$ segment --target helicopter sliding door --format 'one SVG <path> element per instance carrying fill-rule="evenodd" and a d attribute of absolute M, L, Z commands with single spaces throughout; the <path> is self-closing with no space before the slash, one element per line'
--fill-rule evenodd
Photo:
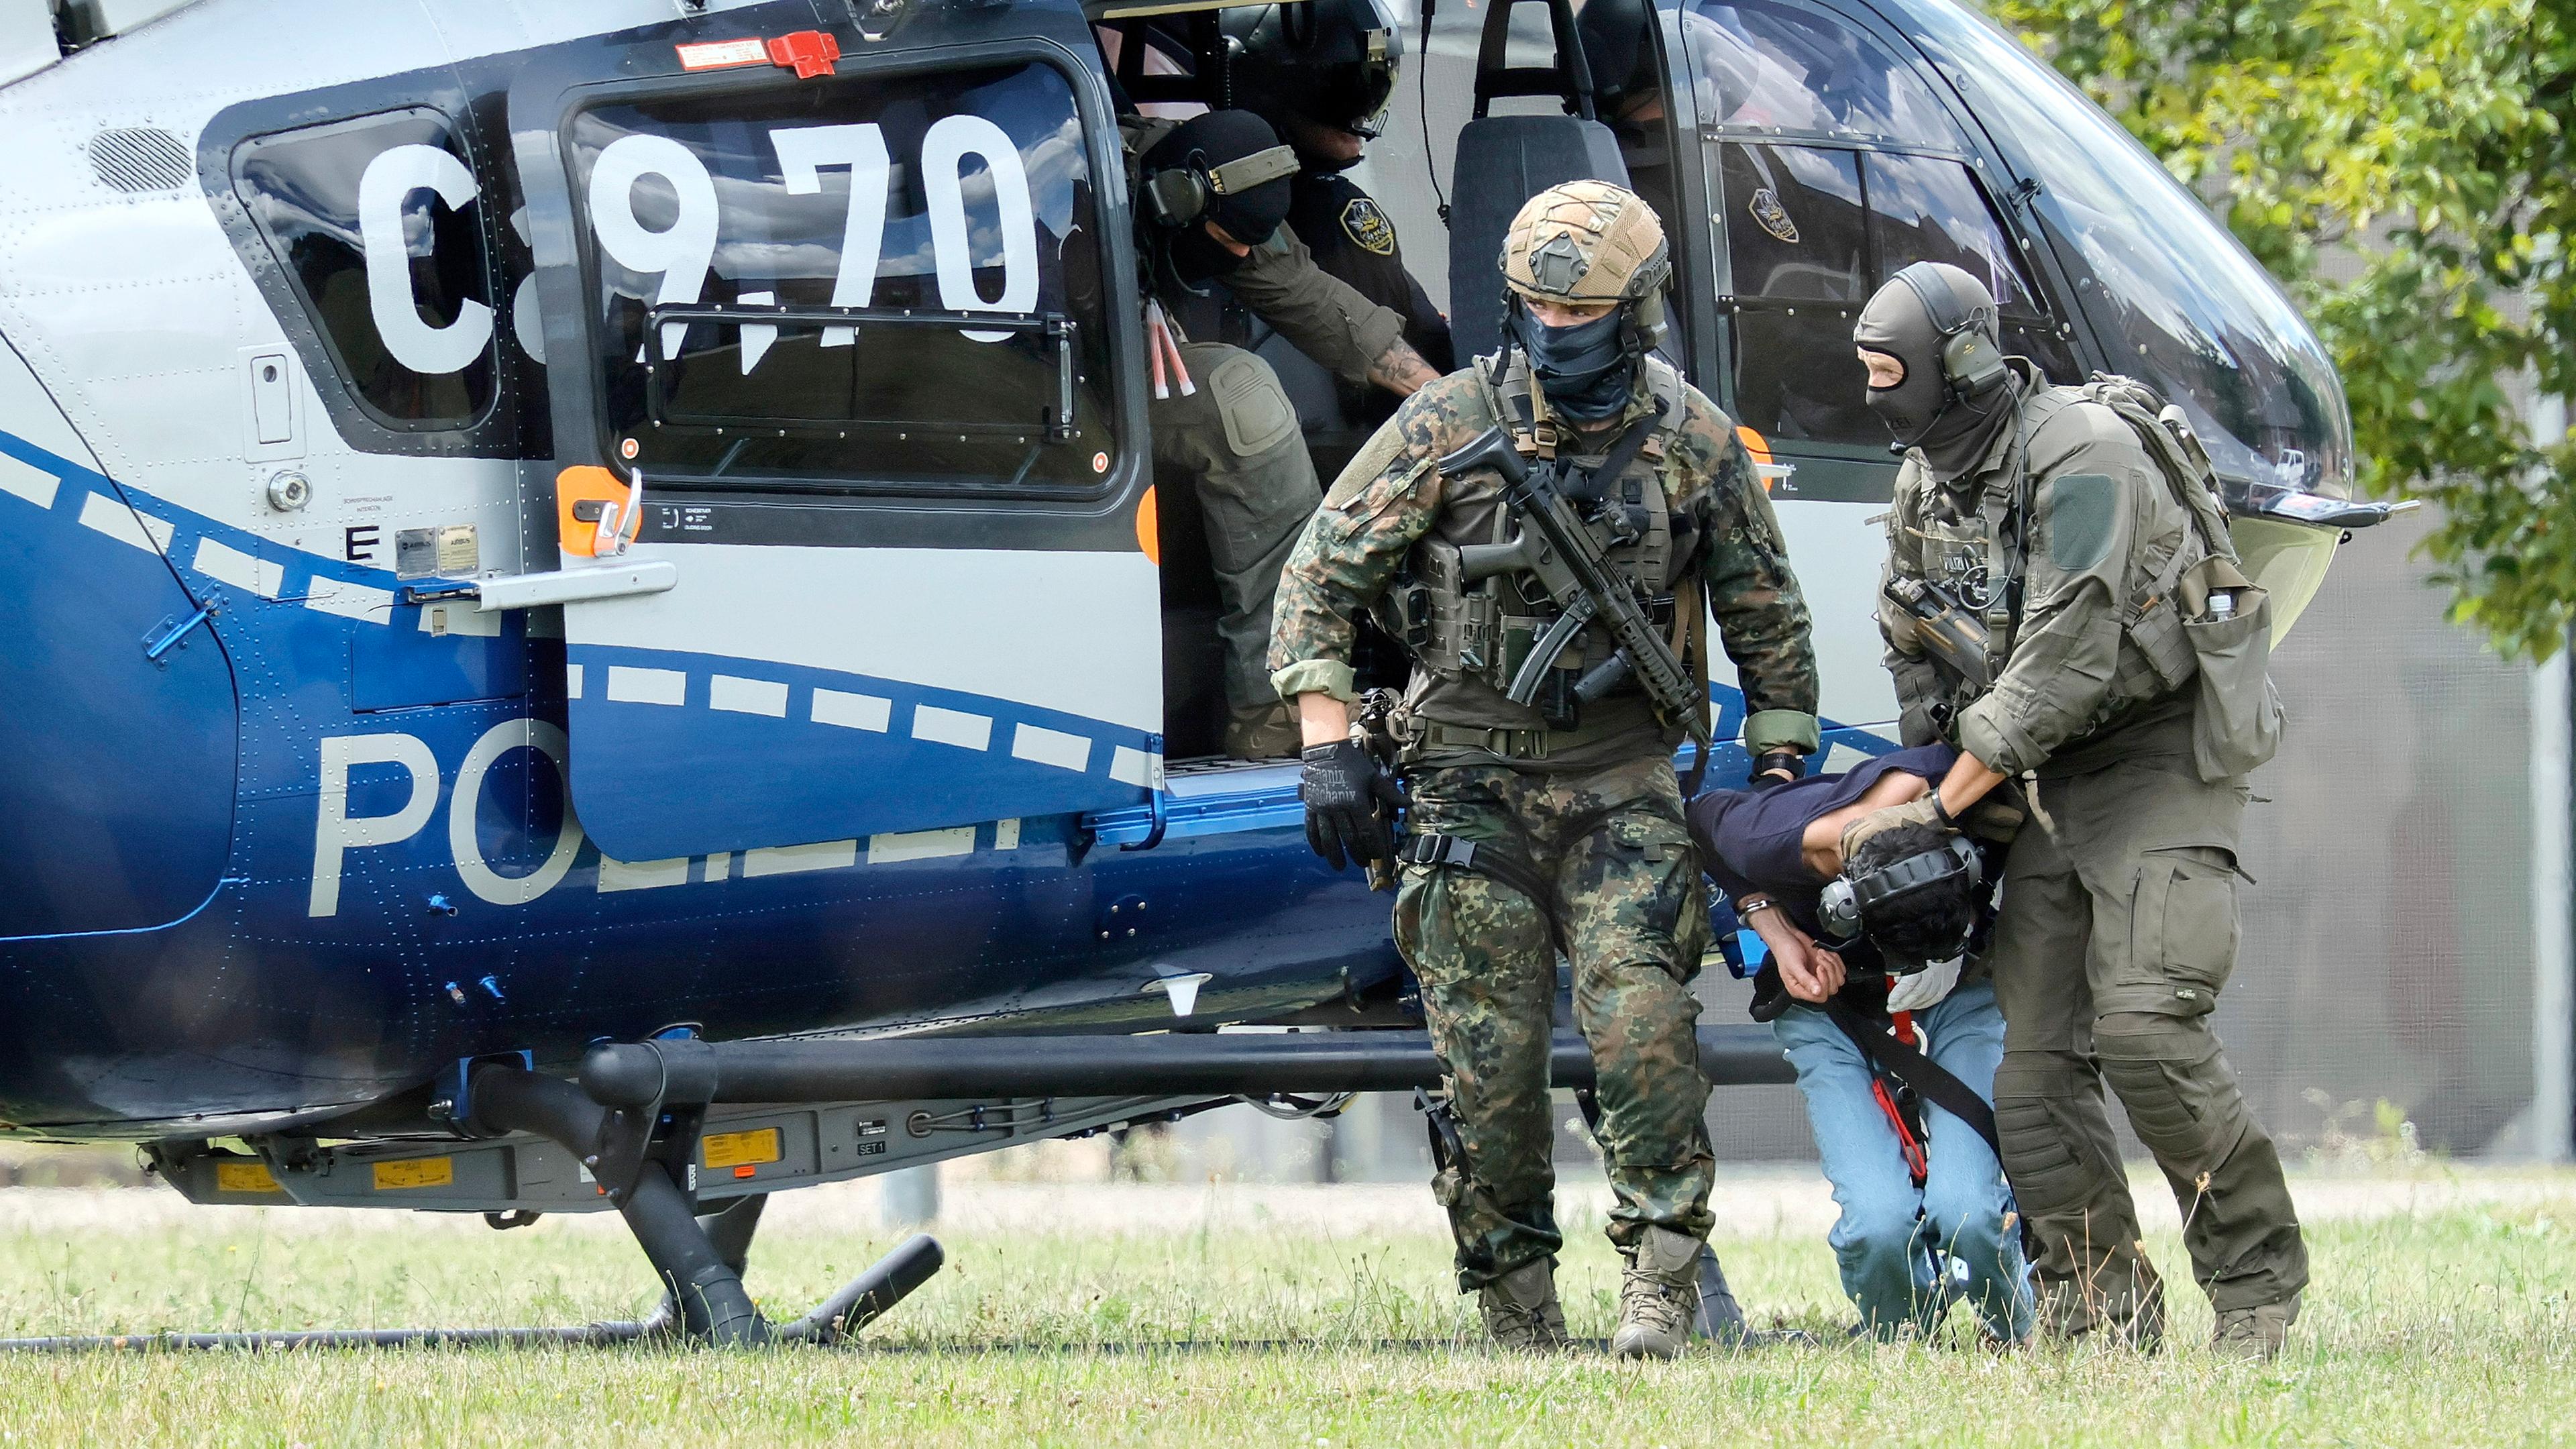
<path fill-rule="evenodd" d="M 516 146 L 534 212 L 559 453 L 558 516 L 566 570 L 669 566 L 668 591 L 575 601 L 564 606 L 573 794 L 586 830 L 628 862 L 802 844 L 845 855 L 880 836 L 1140 803 L 1160 778 L 1159 602 L 1155 566 L 1137 522 L 1147 480 L 1139 401 L 1121 393 L 1113 319 L 1132 269 L 1094 212 L 1117 162 L 1100 85 L 1059 46 L 1029 38 L 942 49 L 936 62 L 880 48 L 848 60 L 802 5 L 732 12 L 554 73 L 522 77 L 510 99 Z M 717 35 L 775 15 L 784 34 Z M 627 521 L 640 476 L 640 525 Z"/>

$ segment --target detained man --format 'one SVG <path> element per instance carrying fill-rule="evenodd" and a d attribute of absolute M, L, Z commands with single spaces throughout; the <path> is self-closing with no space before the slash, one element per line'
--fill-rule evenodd
<path fill-rule="evenodd" d="M 2034 1304 L 2011 1199 L 1990 1134 L 1993 1076 L 2002 1056 L 2004 1027 L 1983 962 L 1970 954 L 1992 892 L 1981 848 L 1926 828 L 1882 831 L 1846 857 L 1843 831 L 1873 811 L 1919 798 L 1956 763 L 1956 749 L 1934 744 L 1882 756 L 1843 774 L 1812 777 L 1759 791 L 1711 791 L 1692 801 L 1686 814 L 1706 872 L 1767 950 L 1754 1004 L 1791 1062 L 1841 1215 L 1828 1237 L 1863 1330 L 1883 1338 L 1933 1332 L 1955 1293 L 1965 1293 L 1991 1342 L 2017 1344 L 2030 1332 Z M 2005 830 L 2001 814 L 1977 824 Z M 1978 1125 L 1940 1103 L 1946 1097 Z"/>

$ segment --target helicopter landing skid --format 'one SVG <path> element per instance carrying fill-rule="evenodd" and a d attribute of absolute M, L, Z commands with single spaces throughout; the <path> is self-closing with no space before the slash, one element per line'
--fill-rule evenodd
<path fill-rule="evenodd" d="M 601 1191 L 625 1220 L 666 1289 L 661 1306 L 647 1319 L 544 1328 L 326 1330 L 299 1332 L 172 1333 L 0 1339 L 0 1351 L 262 1350 L 490 1346 L 606 1346 L 659 1339 L 715 1347 L 844 1343 L 935 1275 L 944 1264 L 944 1249 L 928 1235 L 911 1236 L 805 1316 L 774 1324 L 752 1303 L 741 1277 L 767 1194 L 743 1196 L 701 1216 L 687 1187 L 698 1146 L 698 1123 L 685 1108 L 676 1114 L 604 1108 L 570 1083 L 511 1065 L 486 1062 L 472 1066 L 472 1130 L 496 1134 L 533 1133 L 572 1151 L 596 1175 Z M 498 1228 L 520 1225 L 505 1214 L 487 1214 Z"/>
<path fill-rule="evenodd" d="M 688 1333 L 676 1298 L 667 1293 L 659 1309 L 647 1319 L 540 1328 L 439 1328 L 200 1333 L 164 1333 L 0 1339 L 0 1352 L 31 1353 L 328 1350 L 378 1348 L 549 1347 L 607 1347 L 651 1341 L 714 1342 L 706 1336 Z M 914 1235 L 805 1317 L 784 1325 L 765 1325 L 765 1335 L 736 1333 L 727 1346 L 767 1343 L 844 1343 L 937 1272 L 945 1259 L 938 1242 L 925 1235 Z M 718 1223 L 766 1200 L 751 1197 L 701 1222 Z"/>

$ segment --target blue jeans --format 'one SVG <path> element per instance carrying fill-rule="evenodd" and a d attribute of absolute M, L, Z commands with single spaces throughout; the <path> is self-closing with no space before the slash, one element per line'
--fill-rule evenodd
<path fill-rule="evenodd" d="M 2032 1290 L 2017 1231 L 2006 1229 L 2013 1207 L 1996 1156 L 1971 1126 L 1929 1102 L 1922 1103 L 1929 1168 L 1924 1188 L 1915 1189 L 1894 1129 L 1873 1095 L 1871 1071 L 1856 1044 L 1820 1009 L 1797 1003 L 1774 1022 L 1775 1035 L 1798 1076 L 1823 1166 L 1842 1212 L 1828 1238 L 1839 1259 L 1842 1283 L 1870 1330 L 1885 1338 L 1909 1323 L 1926 1333 L 1936 1324 L 1947 1301 L 1941 1254 L 1965 1265 L 1968 1296 L 1989 1331 L 2010 1342 L 2023 1338 L 2032 1324 Z M 2004 1024 L 1989 983 L 1961 987 L 1915 1019 L 1928 1056 L 1989 1100 L 2002 1053 Z"/>

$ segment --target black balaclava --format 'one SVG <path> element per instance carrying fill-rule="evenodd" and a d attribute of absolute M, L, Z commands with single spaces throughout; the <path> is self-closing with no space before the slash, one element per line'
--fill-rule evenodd
<path fill-rule="evenodd" d="M 1998 432 L 2014 414 L 2017 395 L 2010 378 L 1974 397 L 1963 396 L 1945 380 L 1942 361 L 1943 337 L 1913 284 L 1900 275 L 1886 282 L 1863 309 L 1852 334 L 1857 347 L 1895 357 L 1904 367 L 1904 379 L 1892 387 L 1869 387 L 1865 404 L 1890 430 L 1899 446 L 1921 449 L 1936 480 L 1947 482 L 1959 478 L 1983 458 Z M 1962 314 L 2000 350 L 1992 295 L 1971 273 L 1943 264 L 1921 264 L 1948 284 Z"/>
<path fill-rule="evenodd" d="M 1616 416 L 1630 400 L 1636 369 L 1636 349 L 1632 347 L 1626 303 L 1592 321 L 1565 327 L 1542 326 L 1516 298 L 1511 309 L 1511 326 L 1550 408 L 1578 425 L 1597 424 Z"/>
<path fill-rule="evenodd" d="M 1167 243 L 1173 267 L 1192 286 L 1230 271 L 1242 261 L 1208 234 L 1198 221 L 1213 221 L 1238 242 L 1257 247 L 1268 241 L 1290 210 L 1290 179 L 1285 176 L 1230 195 L 1212 195 L 1202 216 L 1168 235 Z M 1283 144 L 1267 122 L 1246 110 L 1219 110 L 1193 117 L 1171 131 L 1144 154 L 1139 169 L 1145 175 L 1188 165 L 1206 171 Z"/>

